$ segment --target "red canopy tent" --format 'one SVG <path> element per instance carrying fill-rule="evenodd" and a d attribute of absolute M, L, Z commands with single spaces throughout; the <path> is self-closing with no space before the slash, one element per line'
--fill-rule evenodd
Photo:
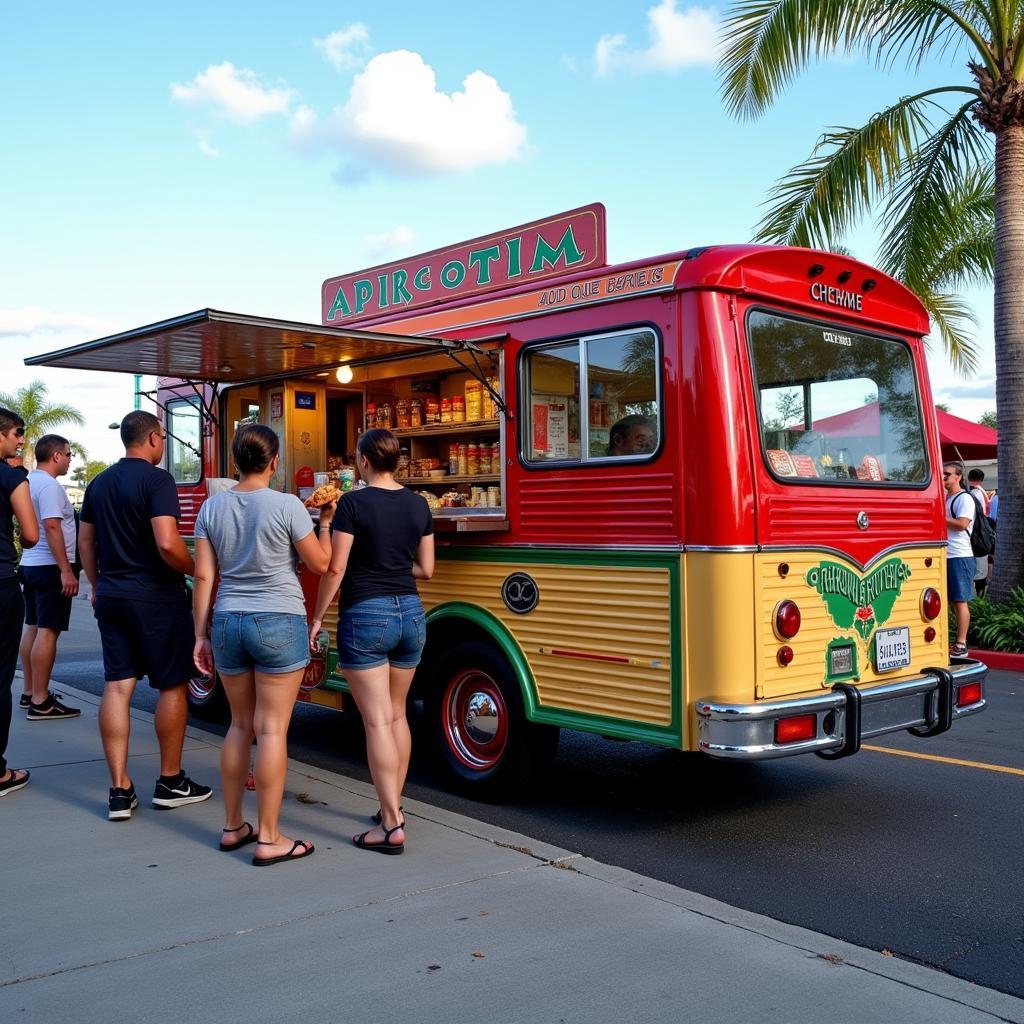
<path fill-rule="evenodd" d="M 936 409 L 941 447 L 943 458 L 970 460 L 995 459 L 997 450 L 997 431 L 987 427 Z M 813 428 L 834 437 L 877 436 L 880 431 L 878 402 L 872 402 L 847 412 L 816 420 L 812 424 Z"/>

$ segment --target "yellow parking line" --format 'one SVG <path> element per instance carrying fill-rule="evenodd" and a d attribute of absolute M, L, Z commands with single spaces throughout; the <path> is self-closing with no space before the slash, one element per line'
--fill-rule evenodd
<path fill-rule="evenodd" d="M 862 749 L 876 752 L 932 761 L 1014 775 L 1024 776 L 1024 769 L 946 757 L 941 756 L 862 744 Z"/>

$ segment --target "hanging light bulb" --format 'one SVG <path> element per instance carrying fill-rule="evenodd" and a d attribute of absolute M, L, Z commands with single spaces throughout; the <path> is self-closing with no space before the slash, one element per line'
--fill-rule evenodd
<path fill-rule="evenodd" d="M 347 364 L 342 364 L 336 371 L 336 378 L 339 383 L 343 384 L 347 384 L 351 382 L 353 378 L 353 372 L 351 367 Z"/>

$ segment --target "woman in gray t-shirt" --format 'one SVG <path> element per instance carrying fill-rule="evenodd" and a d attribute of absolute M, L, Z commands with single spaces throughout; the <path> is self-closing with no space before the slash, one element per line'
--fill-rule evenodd
<path fill-rule="evenodd" d="M 260 866 L 300 859 L 313 853 L 313 844 L 281 835 L 278 827 L 287 766 L 287 732 L 302 675 L 309 660 L 305 607 L 296 567 L 300 558 L 317 575 L 326 572 L 331 554 L 330 526 L 334 504 L 321 509 L 322 530 L 314 532 L 310 515 L 297 497 L 270 489 L 269 482 L 279 465 L 279 438 L 264 425 L 246 425 L 237 432 L 231 449 L 241 477 L 235 488 L 206 500 L 197 518 L 193 607 L 196 639 L 194 654 L 195 665 L 205 674 L 218 670 L 231 708 L 232 722 L 223 744 L 221 762 L 225 823 L 219 849 L 228 852 L 257 841 L 253 863 Z M 259 737 L 254 771 L 259 813 L 258 830 L 242 819 L 243 794 L 253 737 Z M 220 573 L 210 635 L 207 630 L 214 583 Z"/>

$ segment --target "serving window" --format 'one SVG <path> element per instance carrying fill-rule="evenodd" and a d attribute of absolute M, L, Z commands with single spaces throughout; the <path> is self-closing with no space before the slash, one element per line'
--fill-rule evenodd
<path fill-rule="evenodd" d="M 929 474 L 918 390 L 910 348 L 899 340 L 849 331 L 835 326 L 754 310 L 748 314 L 746 323 L 755 381 L 764 458 L 772 474 L 789 482 L 854 485 L 924 484 Z"/>
<path fill-rule="evenodd" d="M 650 459 L 658 449 L 661 429 L 660 344 L 653 330 L 645 329 L 586 337 L 530 348 L 523 355 L 521 392 L 530 405 L 521 418 L 527 431 L 522 440 L 523 461 L 534 464 L 563 463 L 586 464 L 611 461 L 642 461 Z"/>

